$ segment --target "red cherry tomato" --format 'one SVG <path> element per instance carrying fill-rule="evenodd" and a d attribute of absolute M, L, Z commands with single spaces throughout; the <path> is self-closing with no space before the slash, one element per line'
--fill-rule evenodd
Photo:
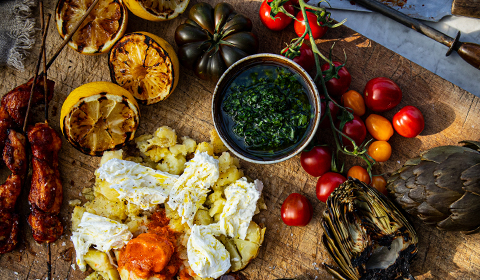
<path fill-rule="evenodd" d="M 321 176 L 317 182 L 316 189 L 316 194 L 318 199 L 323 202 L 326 202 L 330 194 L 341 184 L 346 181 L 345 177 L 338 173 L 330 172 L 328 172 Z"/>
<path fill-rule="evenodd" d="M 372 181 L 371 186 L 378 190 L 380 192 L 385 195 L 387 195 L 387 191 L 386 188 L 387 182 L 383 177 L 383 176 L 378 175 L 372 177 Z"/>
<path fill-rule="evenodd" d="M 302 166 L 305 171 L 312 176 L 317 177 L 322 175 L 330 170 L 331 166 L 332 154 L 331 150 L 327 147 L 323 146 L 315 146 L 309 151 L 301 153 L 300 160 Z"/>
<path fill-rule="evenodd" d="M 338 72 L 338 74 L 339 78 L 331 78 L 330 80 L 326 81 L 326 86 L 328 93 L 332 96 L 340 96 L 346 92 L 347 92 L 352 80 L 351 76 L 347 69 L 344 67 L 340 68 Z M 331 65 L 327 63 L 326 63 L 322 65 L 321 69 L 323 72 L 328 70 L 329 68 L 330 70 Z M 333 61 L 333 62 L 336 67 L 342 65 L 342 63 L 337 61 Z"/>
<path fill-rule="evenodd" d="M 341 100 L 342 103 L 344 107 L 352 109 L 353 113 L 358 116 L 361 116 L 365 114 L 365 104 L 363 98 L 361 94 L 354 90 L 349 90 L 342 95 Z"/>
<path fill-rule="evenodd" d="M 299 4 L 299 0 L 291 0 L 290 2 L 294 5 L 298 6 Z M 308 3 L 310 1 L 308 0 L 304 0 L 304 3 Z"/>
<path fill-rule="evenodd" d="M 335 122 L 338 114 L 340 110 L 340 108 L 330 101 L 328 101 L 328 104 L 333 121 Z M 321 96 L 321 117 L 323 117 L 325 113 L 326 109 L 326 103 L 325 98 L 322 94 Z M 326 129 L 330 127 L 330 122 L 327 116 L 325 119 L 320 123 L 319 128 Z"/>
<path fill-rule="evenodd" d="M 425 123 L 424 124 L 424 119 L 423 115 L 420 110 L 413 106 L 406 106 L 395 114 L 393 118 L 393 126 L 396 131 L 401 135 L 408 138 L 412 138 L 417 136 L 423 131 Z"/>
<path fill-rule="evenodd" d="M 317 21 L 317 17 L 314 13 L 307 11 L 306 12 L 308 21 L 310 28 L 311 29 L 313 38 L 316 39 L 320 38 L 327 32 L 328 28 L 323 26 L 318 25 Z M 296 16 L 296 20 L 294 22 L 294 29 L 298 37 L 301 37 L 305 31 L 305 23 L 303 15 L 301 11 L 299 11 Z M 308 33 L 305 37 L 306 40 L 310 39 Z"/>
<path fill-rule="evenodd" d="M 364 92 L 364 97 L 366 105 L 368 108 L 376 112 L 381 112 L 389 110 L 393 108 L 399 104 L 402 98 L 402 91 L 395 82 L 388 78 L 382 77 L 378 77 L 368 81 L 365 87 Z"/>
<path fill-rule="evenodd" d="M 284 29 L 290 24 L 293 19 L 283 13 L 277 13 L 275 16 L 275 20 L 270 17 L 271 7 L 268 5 L 267 0 L 264 0 L 260 8 L 259 13 L 260 18 L 262 22 L 265 26 L 271 30 L 275 31 L 279 31 Z M 294 13 L 294 9 L 291 2 L 289 1 L 283 5 L 286 11 L 293 15 Z M 268 2 L 272 2 L 274 0 L 268 0 Z"/>
<path fill-rule="evenodd" d="M 342 130 L 342 132 L 353 140 L 357 146 L 361 145 L 365 139 L 367 133 L 365 125 L 361 118 L 355 115 L 353 120 L 346 123 Z M 344 137 L 342 137 L 342 141 L 345 146 L 349 147 L 353 147 L 351 141 Z"/>
<path fill-rule="evenodd" d="M 367 184 L 371 183 L 370 182 L 370 177 L 366 169 L 360 166 L 352 166 L 347 173 L 347 177 L 350 177 L 355 178 Z"/>
<path fill-rule="evenodd" d="M 312 217 L 313 213 L 313 208 L 311 204 L 308 199 L 304 196 L 300 194 L 296 193 L 291 193 L 285 200 L 282 205 L 281 210 L 281 216 L 284 223 L 289 226 L 303 226 L 307 225 L 310 221 Z"/>
<path fill-rule="evenodd" d="M 300 55 L 293 58 L 292 60 L 298 64 L 305 70 L 308 72 L 312 71 L 315 66 L 315 61 L 314 54 L 311 48 L 306 44 L 302 44 L 302 45 L 299 50 L 300 51 Z"/>

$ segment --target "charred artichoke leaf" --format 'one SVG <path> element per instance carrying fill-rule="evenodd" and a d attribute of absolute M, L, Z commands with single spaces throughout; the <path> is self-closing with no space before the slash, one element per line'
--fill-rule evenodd
<path fill-rule="evenodd" d="M 418 238 L 413 228 L 395 205 L 378 191 L 355 179 L 349 179 L 335 190 L 327 200 L 327 206 L 323 216 L 322 226 L 324 230 L 322 241 L 327 250 L 340 269 L 335 270 L 333 267 L 326 265 L 327 269 L 338 279 L 349 279 L 353 280 L 370 279 L 395 279 L 399 277 L 410 277 L 409 268 L 409 263 L 417 251 Z"/>
<path fill-rule="evenodd" d="M 434 172 L 434 176 L 436 177 L 436 185 L 441 188 L 452 190 L 459 193 L 463 193 L 463 181 L 460 179 L 462 172 L 475 165 L 480 163 L 480 155 L 478 152 L 472 153 L 468 152 L 463 152 L 461 153 L 456 153 L 451 155 L 438 165 Z"/>
<path fill-rule="evenodd" d="M 423 152 L 420 156 L 408 161 L 388 179 L 387 189 L 395 197 L 395 201 L 401 205 L 407 212 L 418 217 L 427 224 L 435 224 L 440 230 L 449 230 L 464 231 L 471 233 L 480 230 L 480 218 L 477 214 L 480 210 L 480 141 L 462 141 L 463 147 L 455 146 L 441 146 Z"/>
<path fill-rule="evenodd" d="M 471 149 L 476 150 L 480 152 L 480 143 L 479 141 L 469 140 L 465 140 L 458 143 L 465 145 L 463 146 Z"/>
<path fill-rule="evenodd" d="M 471 149 L 466 147 L 452 146 L 439 146 L 441 147 L 436 147 L 428 150 L 421 153 L 421 160 L 423 160 L 432 161 L 436 163 L 440 163 L 446 160 L 452 154 L 465 152 L 476 153 L 477 151 Z"/>

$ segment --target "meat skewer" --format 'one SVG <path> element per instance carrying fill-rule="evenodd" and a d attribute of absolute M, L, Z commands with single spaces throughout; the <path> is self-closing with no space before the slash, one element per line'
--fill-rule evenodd
<path fill-rule="evenodd" d="M 32 229 L 34 239 L 39 243 L 47 242 L 48 243 L 56 241 L 63 232 L 63 227 L 58 216 L 62 202 L 63 193 L 58 166 L 58 153 L 61 147 L 61 139 L 57 132 L 46 123 L 38 123 L 33 127 L 28 129 L 28 140 L 31 146 L 32 154 L 32 170 L 33 168 L 32 182 L 29 196 L 32 212 L 29 217 L 28 221 Z"/>
<path fill-rule="evenodd" d="M 27 164 L 26 139 L 22 134 L 10 128 L 5 144 L 5 147 L 3 151 L 3 160 L 12 173 L 8 178 L 5 183 L 0 186 L 0 253 L 2 254 L 11 251 L 15 247 L 18 242 L 19 220 L 18 214 L 15 211 L 15 205 L 25 179 L 27 170 Z"/>
<path fill-rule="evenodd" d="M 32 151 L 32 166 L 33 172 L 29 200 L 32 212 L 29 217 L 28 221 L 32 229 L 34 239 L 39 243 L 45 242 L 50 243 L 55 241 L 60 237 L 63 232 L 63 227 L 58 216 L 62 202 L 63 197 L 63 193 L 58 166 L 58 153 L 61 148 L 61 139 L 54 129 L 49 126 L 46 118 L 44 123 L 38 123 L 33 127 L 29 128 L 27 135 Z M 42 24 L 44 39 L 48 30 L 43 23 L 43 3 L 40 2 Z M 41 56 L 45 57 L 45 48 L 43 48 Z M 46 77 L 46 64 L 44 61 L 44 74 Z M 46 26 L 49 24 L 50 15 L 48 15 Z"/>
<path fill-rule="evenodd" d="M 1 100 L 0 113 L 0 151 L 4 151 L 3 150 L 8 133 L 8 130 L 13 128 L 20 129 L 23 127 L 27 110 L 30 93 L 30 89 L 32 88 L 33 78 L 26 83 L 15 88 L 3 96 Z M 44 87 L 44 80 L 38 80 L 34 89 L 32 99 L 32 105 L 36 105 L 44 103 L 45 92 Z M 47 83 L 48 93 L 46 97 L 49 102 L 52 98 L 53 94 L 53 90 L 55 83 L 52 81 L 47 79 Z"/>
<path fill-rule="evenodd" d="M 47 123 L 48 113 L 47 102 L 52 99 L 54 82 L 46 78 L 46 72 L 62 50 L 96 5 L 99 0 L 94 0 L 90 7 L 61 45 L 51 59 L 46 63 L 45 43 L 50 15 L 48 15 L 46 26 L 43 21 L 43 1 L 40 1 L 42 28 L 42 42 L 41 53 L 38 59 L 35 76 L 26 83 L 17 87 L 2 97 L 0 109 L 0 151 L 4 151 L 3 158 L 12 173 L 4 184 L 0 186 L 0 254 L 11 251 L 18 242 L 19 221 L 18 216 L 14 211 L 16 201 L 21 191 L 21 187 L 26 177 L 27 167 L 26 138 L 20 133 L 16 132 L 13 128 L 22 128 L 25 133 L 30 107 L 42 103 L 45 99 L 45 123 L 39 123 L 28 130 L 29 140 L 32 144 L 33 168 L 32 186 L 29 201 L 32 206 L 32 212 L 28 219 L 33 231 L 34 239 L 40 243 L 45 242 L 49 243 L 55 241 L 63 232 L 63 228 L 58 217 L 63 195 L 58 168 L 58 155 L 61 145 L 61 140 L 58 134 Z M 43 62 L 43 82 L 38 76 L 38 71 L 43 55 Z M 50 270 L 50 257 L 49 259 L 49 272 Z"/>

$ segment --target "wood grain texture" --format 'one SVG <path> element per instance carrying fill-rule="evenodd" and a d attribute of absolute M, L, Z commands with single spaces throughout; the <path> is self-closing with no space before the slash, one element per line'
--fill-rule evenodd
<path fill-rule="evenodd" d="M 352 75 L 351 89 L 362 92 L 367 81 L 375 77 L 382 76 L 393 79 L 403 91 L 403 99 L 398 108 L 408 105 L 416 105 L 424 114 L 426 122 L 425 130 L 417 138 L 407 139 L 396 134 L 389 140 L 394 150 L 390 160 L 375 167 L 375 173 L 390 173 L 401 166 L 404 161 L 417 155 L 420 151 L 440 145 L 453 144 L 465 139 L 480 140 L 480 99 L 380 45 L 345 27 L 329 30 L 323 39 L 317 41 L 319 47 L 325 54 L 334 42 L 333 58 L 341 61 L 347 53 L 347 67 Z M 241 162 L 246 174 L 253 178 L 261 179 L 265 184 L 264 194 L 268 209 L 255 217 L 256 221 L 266 224 L 267 230 L 265 240 L 259 255 L 242 273 L 249 279 L 272 279 L 302 275 L 309 279 L 333 279 L 322 266 L 323 262 L 333 263 L 321 243 L 321 217 L 325 204 L 317 200 L 315 194 L 316 179 L 303 172 L 297 156 L 289 160 L 275 165 L 258 165 Z M 136 135 L 153 132 L 160 125 L 167 125 L 175 129 L 179 136 L 187 135 L 199 141 L 208 140 L 210 130 L 214 128 L 211 116 L 211 97 L 215 84 L 197 79 L 192 72 L 182 68 L 177 89 L 166 101 L 148 106 L 141 106 L 141 123 Z M 480 234 L 466 236 L 459 233 L 445 233 L 424 225 L 412 218 L 419 235 L 419 252 L 412 266 L 413 275 L 418 279 L 480 279 Z M 52 267 L 54 279 L 80 280 L 89 275 L 73 268 L 75 255 L 70 238 L 70 215 L 73 208 L 68 206 L 68 201 L 74 199 L 85 201 L 81 194 L 82 189 L 94 184 L 94 172 L 100 159 L 82 154 L 76 150 L 62 137 L 63 143 L 60 155 L 60 169 L 64 191 L 64 200 L 61 215 L 65 228 L 65 234 L 52 245 Z M 75 88 L 91 81 L 110 81 L 106 55 L 84 56 L 67 47 L 60 55 L 50 69 L 48 77 L 56 82 L 54 98 L 49 108 L 49 123 L 59 132 L 60 109 L 65 98 Z M 47 275 L 47 246 L 35 244 L 26 221 L 29 211 L 27 200 L 28 190 L 23 190 L 19 204 L 22 226 L 22 244 L 13 252 L 0 256 L 0 279 L 45 279 Z M 232 0 L 232 4 L 238 12 L 249 16 L 260 41 L 260 52 L 278 53 L 295 35 L 292 26 L 281 32 L 271 32 L 262 25 L 257 15 L 261 2 L 257 0 L 248 1 Z M 303 193 L 312 202 L 315 216 L 307 227 L 287 227 L 280 219 L 280 208 L 284 199 L 293 192 Z M 185 14 L 176 19 L 165 22 L 148 22 L 130 13 L 127 32 L 140 31 L 149 31 L 164 38 L 176 48 L 174 41 L 174 29 L 186 19 Z M 5 68 L 0 70 L 0 93 L 4 94 L 13 88 L 27 81 L 33 74 L 34 58 L 40 49 L 37 45 L 28 60 L 25 72 L 18 72 Z M 51 56 L 61 41 L 54 25 L 51 24 L 47 41 L 47 57 Z M 33 122 L 42 121 L 44 108 L 38 107 L 32 113 Z M 330 131 L 319 131 L 316 139 L 321 142 L 330 142 Z M 361 161 L 355 159 L 343 157 L 347 169 Z M 53 14 L 56 1 L 46 1 L 46 11 Z M 0 171 L 0 179 L 5 180 L 9 173 L 3 166 Z M 392 110 L 381 115 L 391 119 L 396 111 Z M 192 1 L 187 10 L 197 1 Z"/>
<path fill-rule="evenodd" d="M 466 16 L 469 17 L 480 18 L 480 0 L 453 0 L 452 7 L 452 15 Z"/>

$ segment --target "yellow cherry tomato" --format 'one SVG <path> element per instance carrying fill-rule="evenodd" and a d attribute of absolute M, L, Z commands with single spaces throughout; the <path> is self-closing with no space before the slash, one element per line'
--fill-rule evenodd
<path fill-rule="evenodd" d="M 375 114 L 370 114 L 367 118 L 365 122 L 368 131 L 376 140 L 387 141 L 388 141 L 393 134 L 394 132 L 393 127 L 390 121 L 387 119 L 379 115 Z"/>
<path fill-rule="evenodd" d="M 364 100 L 362 95 L 356 91 L 352 90 L 348 91 L 342 95 L 341 100 L 344 107 L 352 109 L 354 114 L 358 116 L 361 116 L 365 114 L 365 105 Z"/>
<path fill-rule="evenodd" d="M 367 184 L 371 183 L 370 182 L 370 177 L 367 171 L 367 170 L 360 166 L 354 166 L 350 168 L 347 174 L 347 177 L 350 177 L 355 178 Z"/>
<path fill-rule="evenodd" d="M 388 142 L 384 141 L 375 141 L 370 144 L 370 145 L 368 149 L 368 154 L 374 159 L 378 162 L 384 162 L 388 160 L 390 158 L 392 151 L 391 145 Z"/>
<path fill-rule="evenodd" d="M 385 195 L 387 195 L 387 192 L 386 188 L 387 182 L 383 177 L 384 176 L 377 175 L 372 177 L 372 181 L 371 186 L 379 191 Z"/>

